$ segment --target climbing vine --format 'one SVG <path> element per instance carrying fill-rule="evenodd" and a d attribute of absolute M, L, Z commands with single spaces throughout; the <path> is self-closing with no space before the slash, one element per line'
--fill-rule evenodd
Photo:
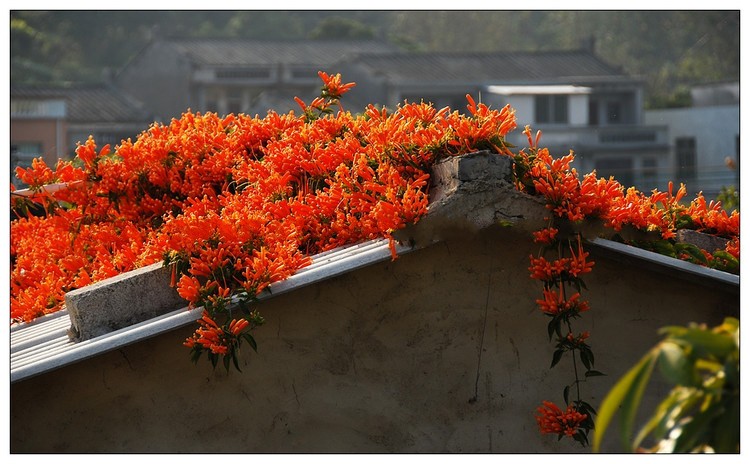
<path fill-rule="evenodd" d="M 583 278 L 594 266 L 585 249 L 587 237 L 583 224 L 595 220 L 625 241 L 625 229 L 638 231 L 643 242 L 671 248 L 675 257 L 731 271 L 739 262 L 739 215 L 699 196 L 689 204 L 684 203 L 685 188 L 645 194 L 590 172 L 582 177 L 571 166 L 574 154 L 554 158 L 527 126 L 528 148 L 513 152 L 504 137 L 517 127 L 513 108 L 492 109 L 468 96 L 467 114 L 425 103 L 404 103 L 391 110 L 370 105 L 357 116 L 344 109 L 340 99 L 355 83 L 343 83 L 340 75 L 321 72 L 321 95 L 308 103 L 297 98 L 300 114 L 269 111 L 266 117 L 187 112 L 167 125 L 155 123 L 134 140 L 99 148 L 92 137 L 78 146 L 74 160 L 59 161 L 53 169 L 37 158 L 29 169 L 17 168 L 17 177 L 30 186 L 32 195 L 11 195 L 15 218 L 11 224 L 11 322 L 23 322 L 62 309 L 66 292 L 132 269 L 160 261 L 171 268 L 173 285 L 190 306 L 204 308 L 194 334 L 184 342 L 195 362 L 205 353 L 211 364 L 240 369 L 239 354 L 244 343 L 256 350 L 252 331 L 264 322 L 253 301 L 272 283 L 284 279 L 311 262 L 312 255 L 344 245 L 381 237 L 389 240 L 395 257 L 393 232 L 419 220 L 427 212 L 430 167 L 439 159 L 485 149 L 512 158 L 516 186 L 520 191 L 545 197 L 550 214 L 548 226 L 533 235 L 541 250 L 530 258 L 529 274 L 542 285 L 536 305 L 548 320 L 547 333 L 553 343 L 552 367 L 570 355 L 573 381 L 563 388 L 564 408 L 544 400 L 537 417 L 541 432 L 571 437 L 585 445 L 594 426 L 594 409 L 585 401 L 582 386 L 587 378 L 599 375 L 587 332 L 574 331 L 574 322 L 591 308 L 582 295 L 586 288 Z M 727 248 L 712 253 L 675 243 L 675 230 L 684 227 L 728 238 Z M 66 184 L 54 192 L 50 184 Z"/>

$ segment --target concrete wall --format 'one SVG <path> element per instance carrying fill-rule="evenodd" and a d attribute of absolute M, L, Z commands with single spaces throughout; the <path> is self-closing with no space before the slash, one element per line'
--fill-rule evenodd
<path fill-rule="evenodd" d="M 528 257 L 537 247 L 512 227 L 492 229 L 448 241 L 265 301 L 258 307 L 268 322 L 255 333 L 260 353 L 244 352 L 243 372 L 213 370 L 205 359 L 193 366 L 181 342 L 193 332 L 191 326 L 11 385 L 10 448 L 12 453 L 155 452 L 413 452 L 514 453 L 587 452 L 578 444 L 539 434 L 533 413 L 543 399 L 562 403 L 562 388 L 572 380 L 569 357 L 549 370 L 553 347 L 546 334 L 547 319 L 535 308 L 540 286 L 528 278 Z M 586 279 L 591 310 L 574 323 L 574 330 L 590 330 L 597 368 L 609 375 L 587 381 L 582 395 L 596 408 L 612 384 L 658 340 L 656 330 L 661 326 L 699 321 L 713 324 L 739 312 L 739 299 L 669 275 L 595 256 L 596 266 Z M 610 433 L 604 450 L 619 451 L 614 429 Z M 648 394 L 664 394 L 664 386 L 655 385 Z"/>

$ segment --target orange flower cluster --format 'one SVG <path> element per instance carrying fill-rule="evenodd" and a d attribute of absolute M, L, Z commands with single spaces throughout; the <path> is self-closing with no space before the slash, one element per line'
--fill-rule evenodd
<path fill-rule="evenodd" d="M 538 299 L 537 303 L 541 311 L 546 314 L 552 316 L 571 315 L 587 311 L 590 309 L 587 301 L 578 301 L 581 295 L 577 292 L 566 299 L 563 288 L 561 285 L 559 290 L 543 290 L 543 299 Z"/>
<path fill-rule="evenodd" d="M 596 218 L 601 219 L 605 225 L 617 231 L 628 225 L 645 232 L 656 232 L 664 239 L 674 239 L 677 229 L 686 228 L 738 240 L 740 217 L 737 211 L 729 213 L 721 207 L 720 202 L 708 201 L 700 193 L 688 205 L 684 203 L 687 188 L 683 185 L 673 194 L 674 184 L 669 183 L 667 192 L 653 190 L 649 196 L 633 187 L 626 189 L 613 178 L 598 178 L 595 172 L 584 175 L 582 179 L 571 165 L 574 159 L 573 153 L 554 159 L 546 148 L 539 148 L 540 132 L 532 140 L 530 127 L 526 126 L 525 130 L 530 146 L 529 150 L 522 150 L 515 156 L 517 185 L 520 190 L 544 196 L 548 203 L 547 207 L 557 216 L 574 222 Z"/>
<path fill-rule="evenodd" d="M 584 250 L 579 236 L 578 241 L 577 250 L 574 250 L 572 245 L 569 244 L 570 257 L 561 257 L 550 262 L 542 256 L 535 258 L 532 254 L 530 257 L 531 266 L 528 268 L 531 272 L 531 278 L 537 280 L 544 282 L 549 286 L 568 281 L 572 278 L 578 278 L 582 275 L 591 272 L 594 262 L 585 260 L 590 254 Z M 552 232 L 553 228 L 542 229 L 538 234 L 548 240 L 557 234 Z M 548 246 L 551 242 L 549 241 L 544 241 Z"/>
<path fill-rule="evenodd" d="M 208 349 L 214 354 L 218 354 L 223 355 L 228 353 L 228 348 L 233 342 L 227 340 L 228 334 L 235 337 L 239 334 L 233 330 L 227 333 L 210 318 L 208 314 L 204 312 L 201 318 L 197 322 L 201 327 L 195 331 L 195 335 L 184 342 L 185 346 L 192 348 L 199 344 Z M 232 320 L 232 329 L 237 326 L 237 320 Z M 243 323 L 249 324 L 249 321 L 242 319 Z"/>
<path fill-rule="evenodd" d="M 427 211 L 429 168 L 436 159 L 488 147 L 498 152 L 506 151 L 503 136 L 515 127 L 514 113 L 509 106 L 497 111 L 471 101 L 469 117 L 447 108 L 438 110 L 426 103 L 404 103 L 392 111 L 370 105 L 360 117 L 333 107 L 354 84 L 343 84 L 340 76 L 320 72 L 324 91 L 309 105 L 302 103 L 302 114 L 269 112 L 265 117 L 187 113 L 165 125 L 155 123 L 134 140 L 126 140 L 112 150 L 109 145 L 99 149 L 91 138 L 77 148 L 75 161 L 60 161 L 54 170 L 38 159 L 29 169 L 18 169 L 16 174 L 38 193 L 30 199 L 46 207 L 45 217 L 21 217 L 11 223 L 11 321 L 29 321 L 45 313 L 60 310 L 66 292 L 122 272 L 163 260 L 173 271 L 173 285 L 192 306 L 204 306 L 213 325 L 204 319 L 190 348 L 219 355 L 218 329 L 230 334 L 231 306 L 249 303 L 272 282 L 282 280 L 309 263 L 311 255 L 340 246 L 380 237 L 390 238 L 392 232 L 418 220 Z M 51 193 L 44 191 L 45 184 L 67 183 L 67 188 Z M 24 199 L 19 198 L 14 206 L 20 211 Z"/>
<path fill-rule="evenodd" d="M 543 401 L 543 405 L 538 407 L 536 419 L 542 434 L 555 434 L 561 437 L 562 436 L 574 437 L 579 432 L 579 428 L 587 419 L 589 415 L 578 412 L 572 404 L 567 406 L 565 413 L 555 404 L 549 401 Z"/>

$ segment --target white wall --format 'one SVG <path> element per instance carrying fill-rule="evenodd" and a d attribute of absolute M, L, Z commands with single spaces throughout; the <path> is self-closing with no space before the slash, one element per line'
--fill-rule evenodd
<path fill-rule="evenodd" d="M 675 140 L 680 137 L 695 137 L 696 143 L 698 177 L 695 187 L 688 186 L 690 192 L 704 191 L 707 196 L 717 191 L 724 185 L 736 185 L 736 173 L 725 166 L 725 158 L 729 157 L 738 162 L 736 139 L 739 135 L 739 104 L 722 106 L 650 110 L 645 111 L 644 118 L 646 124 L 665 125 L 669 126 L 669 140 L 672 160 L 675 160 Z"/>
<path fill-rule="evenodd" d="M 569 125 L 588 125 L 588 95 L 582 94 L 584 95 L 569 95 L 568 112 L 569 110 Z"/>

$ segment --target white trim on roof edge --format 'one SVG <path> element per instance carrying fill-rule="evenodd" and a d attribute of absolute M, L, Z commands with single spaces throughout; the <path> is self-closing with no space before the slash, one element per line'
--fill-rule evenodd
<path fill-rule="evenodd" d="M 590 94 L 593 90 L 589 87 L 573 85 L 489 85 L 486 90 L 490 93 L 500 95 L 563 95 L 586 94 Z"/>

